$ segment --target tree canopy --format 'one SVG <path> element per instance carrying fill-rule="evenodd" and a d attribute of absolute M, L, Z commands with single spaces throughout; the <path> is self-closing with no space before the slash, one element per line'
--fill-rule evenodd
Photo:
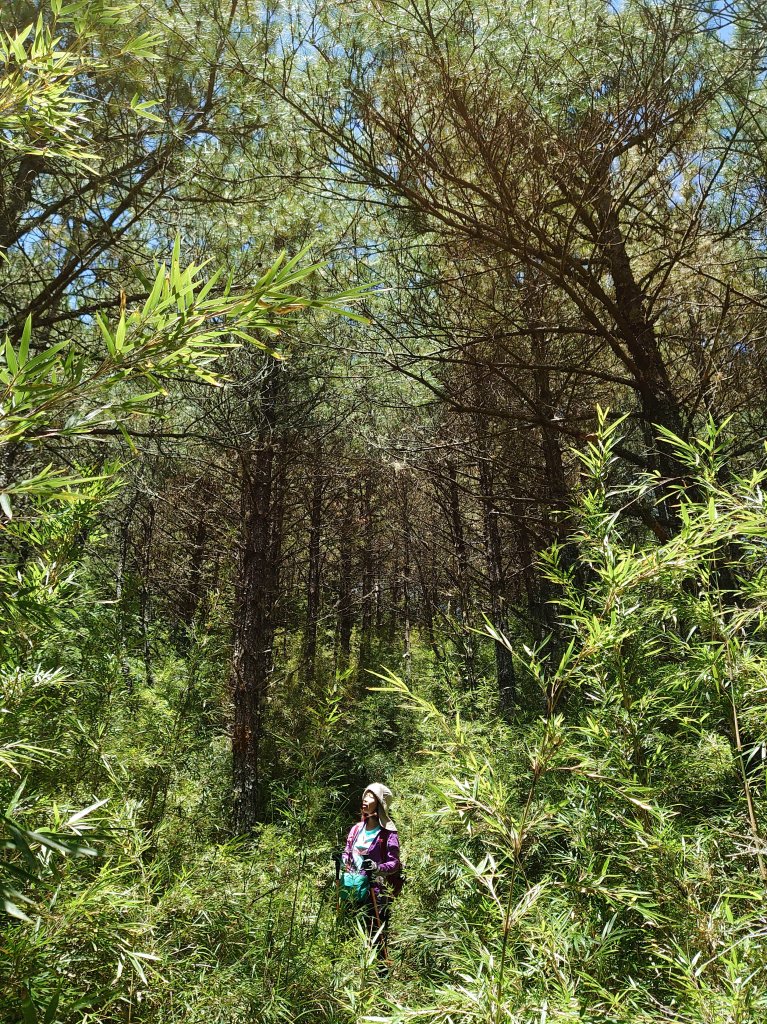
<path fill-rule="evenodd" d="M 378 0 L 348 3 L 175 0 L 8 0 L 0 14 L 0 895 L 0 1024 L 230 1024 L 308 1020 L 339 1024 L 584 1022 L 762 1024 L 767 1008 L 765 927 L 767 738 L 765 619 L 767 124 L 765 13 L 753 0 Z M 354 916 L 338 912 L 332 860 L 371 781 L 392 788 L 408 882 L 391 907 L 386 961 Z"/>

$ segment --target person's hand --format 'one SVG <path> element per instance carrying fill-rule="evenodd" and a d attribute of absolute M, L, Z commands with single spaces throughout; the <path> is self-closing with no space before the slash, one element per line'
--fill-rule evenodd
<path fill-rule="evenodd" d="M 362 861 L 362 869 L 367 872 L 371 872 L 376 870 L 378 866 L 374 860 L 370 858 L 367 858 Z"/>

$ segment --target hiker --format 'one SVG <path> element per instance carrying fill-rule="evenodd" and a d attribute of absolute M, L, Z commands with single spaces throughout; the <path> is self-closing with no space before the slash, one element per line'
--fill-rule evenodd
<path fill-rule="evenodd" d="M 392 895 L 397 895 L 401 886 L 401 868 L 399 842 L 396 826 L 389 816 L 388 808 L 392 799 L 391 789 L 379 783 L 373 783 L 363 791 L 361 821 L 353 826 L 347 838 L 343 859 L 344 871 L 343 888 L 363 908 L 368 929 L 376 947 L 385 955 L 385 936 L 388 920 L 389 901 Z"/>

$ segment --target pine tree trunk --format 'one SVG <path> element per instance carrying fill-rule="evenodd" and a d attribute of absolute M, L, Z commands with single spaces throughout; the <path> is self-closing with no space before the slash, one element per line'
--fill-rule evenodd
<path fill-rule="evenodd" d="M 451 459 L 447 464 L 448 482 L 447 501 L 451 534 L 453 543 L 455 580 L 457 593 L 456 616 L 459 626 L 458 640 L 463 650 L 466 674 L 469 687 L 473 689 L 475 684 L 474 647 L 473 635 L 468 628 L 470 613 L 470 569 L 461 506 L 457 466 Z"/>
<path fill-rule="evenodd" d="M 322 447 L 317 443 L 310 512 L 306 605 L 306 616 L 304 646 L 304 666 L 307 677 L 311 678 L 314 672 L 317 646 L 317 633 L 320 608 L 321 578 L 321 553 L 322 505 L 324 481 L 321 473 L 322 457 Z"/>
<path fill-rule="evenodd" d="M 495 503 L 493 473 L 489 458 L 482 458 L 479 469 L 480 485 L 483 500 L 485 549 L 490 597 L 490 611 L 493 624 L 499 630 L 505 633 L 508 625 L 505 603 L 505 586 L 501 536 L 499 519 L 500 513 Z M 494 642 L 498 691 L 503 705 L 510 708 L 516 704 L 516 680 L 512 656 L 506 647 L 500 642 Z"/>
<path fill-rule="evenodd" d="M 348 480 L 345 500 L 345 504 L 339 539 L 340 547 L 338 593 L 338 631 L 339 655 L 337 668 L 343 671 L 349 664 L 351 648 L 351 639 L 354 623 L 354 613 L 352 597 L 353 548 L 354 538 L 353 523 L 355 512 L 354 492 L 352 482 Z"/>
<path fill-rule="evenodd" d="M 403 658 L 405 679 L 409 682 L 411 674 L 411 618 L 410 595 L 411 555 L 411 497 L 409 483 L 406 477 L 402 480 L 401 511 L 401 533 L 403 541 L 402 590 L 403 636 Z"/>
<path fill-rule="evenodd" d="M 262 794 L 260 790 L 260 750 L 263 732 L 263 713 L 273 663 L 274 609 L 276 574 L 272 551 L 274 452 L 273 444 L 268 442 L 242 456 L 240 553 L 236 596 L 232 669 L 233 710 L 234 716 L 232 738 L 234 802 L 234 825 L 238 832 L 246 831 L 260 820 L 262 809 Z"/>
<path fill-rule="evenodd" d="M 183 615 L 186 626 L 190 628 L 193 626 L 196 614 L 202 598 L 203 586 L 203 569 L 207 537 L 207 526 L 204 514 L 201 513 L 196 523 L 189 564 L 187 590 L 185 595 Z"/>
<path fill-rule="evenodd" d="M 233 819 L 236 832 L 246 832 L 262 819 L 264 807 L 260 760 L 266 702 L 273 665 L 273 646 L 276 623 L 275 613 L 282 542 L 286 481 L 276 427 L 275 406 L 280 370 L 275 366 L 260 397 L 259 417 L 262 424 L 257 436 L 241 453 L 241 512 L 238 568 L 235 597 L 233 649 L 231 679 L 233 702 L 232 759 L 234 807 Z"/>
<path fill-rule="evenodd" d="M 140 593 L 140 623 L 145 674 L 145 682 L 148 687 L 154 686 L 150 633 L 152 609 L 151 602 L 150 584 L 152 563 L 152 549 L 156 511 L 154 502 L 150 501 L 147 512 L 143 541 L 141 582 Z"/>
<path fill-rule="evenodd" d="M 368 667 L 370 662 L 373 625 L 376 608 L 376 597 L 373 552 L 373 540 L 374 536 L 372 502 L 372 483 L 368 479 L 364 485 L 362 494 L 363 538 L 362 565 L 362 615 L 359 666 L 361 671 Z"/>

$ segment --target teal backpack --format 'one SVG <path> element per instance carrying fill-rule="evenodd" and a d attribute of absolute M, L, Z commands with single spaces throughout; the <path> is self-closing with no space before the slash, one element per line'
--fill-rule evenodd
<path fill-rule="evenodd" d="M 348 905 L 357 905 L 366 902 L 368 897 L 370 885 L 368 876 L 364 873 L 359 873 L 348 871 L 344 871 L 341 878 L 340 893 L 341 901 Z"/>

